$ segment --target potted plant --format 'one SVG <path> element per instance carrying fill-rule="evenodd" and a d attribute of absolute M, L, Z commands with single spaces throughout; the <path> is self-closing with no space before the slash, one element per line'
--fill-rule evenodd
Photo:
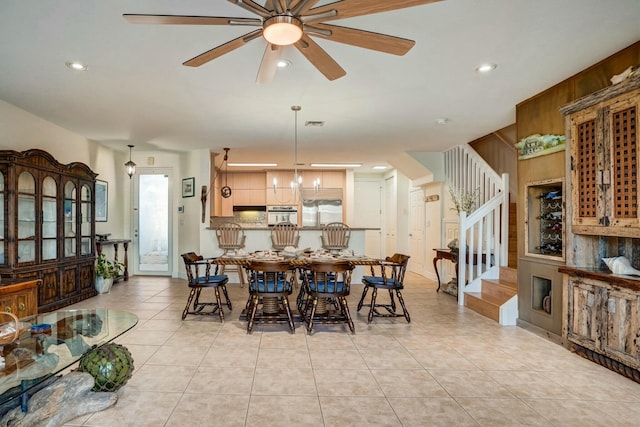
<path fill-rule="evenodd" d="M 100 293 L 108 293 L 113 283 L 113 280 L 118 277 L 124 268 L 124 264 L 117 261 L 112 261 L 108 259 L 104 253 L 100 253 L 97 258 L 95 270 L 96 278 L 95 284 L 96 290 Z"/>

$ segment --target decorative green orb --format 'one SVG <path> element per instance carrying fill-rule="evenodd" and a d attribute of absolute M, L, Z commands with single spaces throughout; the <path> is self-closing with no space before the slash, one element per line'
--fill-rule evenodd
<path fill-rule="evenodd" d="M 92 391 L 104 391 L 113 392 L 125 385 L 132 375 L 134 369 L 134 365 L 132 356 L 128 349 L 120 344 L 110 343 L 90 351 L 79 361 L 79 371 L 91 374 L 96 381 Z"/>

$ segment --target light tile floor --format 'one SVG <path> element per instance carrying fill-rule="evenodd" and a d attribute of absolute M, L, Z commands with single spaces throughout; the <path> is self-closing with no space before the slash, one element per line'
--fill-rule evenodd
<path fill-rule="evenodd" d="M 408 273 L 404 295 L 413 321 L 408 325 L 403 318 L 377 319 L 369 326 L 366 322 L 366 307 L 358 314 L 356 306 L 362 287 L 354 284 L 349 302 L 356 326 L 355 336 L 342 326 L 323 326 L 309 336 L 302 326 L 292 335 L 285 325 L 257 326 L 252 335 L 246 334 L 246 323 L 238 319 L 246 301 L 247 289 L 234 284 L 228 286 L 234 307 L 222 325 L 217 316 L 190 316 L 184 321 L 179 320 L 188 291 L 184 280 L 158 277 L 137 277 L 114 285 L 111 292 L 77 304 L 73 308 L 107 307 L 128 310 L 140 316 L 139 325 L 117 340 L 132 352 L 136 368 L 133 377 L 118 393 L 119 399 L 115 407 L 68 422 L 67 426 L 340 426 L 636 426 L 640 425 L 640 385 L 576 355 L 558 345 L 519 327 L 504 327 L 456 304 L 453 296 L 435 292 L 435 282 Z"/>

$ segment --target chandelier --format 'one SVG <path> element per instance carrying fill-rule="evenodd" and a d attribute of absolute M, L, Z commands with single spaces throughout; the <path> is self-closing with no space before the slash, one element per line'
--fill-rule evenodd
<path fill-rule="evenodd" d="M 135 173 L 136 167 L 136 163 L 133 162 L 131 158 L 132 149 L 135 145 L 128 145 L 130 153 L 130 156 L 129 161 L 124 164 L 125 168 L 126 166 L 126 171 L 130 178 L 130 180 Z"/>
<path fill-rule="evenodd" d="M 273 179 L 273 190 L 277 200 L 281 203 L 297 203 L 300 198 L 302 183 L 302 177 L 298 171 L 298 112 L 301 111 L 301 106 L 293 105 L 290 110 L 294 111 L 294 173 L 290 183 L 291 193 L 291 200 L 282 200 L 277 199 L 277 188 L 278 183 L 276 178 Z"/>

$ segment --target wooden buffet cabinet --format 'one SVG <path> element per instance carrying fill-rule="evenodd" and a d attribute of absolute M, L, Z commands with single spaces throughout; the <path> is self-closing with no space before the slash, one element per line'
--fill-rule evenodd
<path fill-rule="evenodd" d="M 38 312 L 37 292 L 40 282 L 38 279 L 19 283 L 0 286 L 0 311 L 14 313 L 19 319 L 29 319 L 34 317 Z"/>
<path fill-rule="evenodd" d="M 0 151 L 0 227 L 3 231 L 0 235 L 0 274 L 3 284 L 37 280 L 38 285 L 37 300 L 38 311 L 43 312 L 51 311 L 96 295 L 94 284 L 95 240 L 95 203 L 94 196 L 96 174 L 85 164 L 79 163 L 61 164 L 45 151 L 34 149 L 21 152 L 6 150 Z"/>
<path fill-rule="evenodd" d="M 640 107 L 640 72 L 625 81 L 612 85 L 576 100 L 560 109 L 565 116 L 568 155 L 566 161 L 568 197 L 566 209 L 570 224 L 566 250 L 567 266 L 558 268 L 563 275 L 563 299 L 565 303 L 563 317 L 563 337 L 567 346 L 593 361 L 640 382 L 640 277 L 612 275 L 602 261 L 604 257 L 625 256 L 635 268 L 640 268 L 640 182 L 638 174 L 640 168 L 638 126 Z"/>
<path fill-rule="evenodd" d="M 618 276 L 596 269 L 580 269 L 562 266 L 559 271 L 565 274 L 565 298 L 567 310 L 563 332 L 571 349 L 597 363 L 602 364 L 640 383 L 640 357 L 638 335 L 640 324 L 640 280 Z"/>

